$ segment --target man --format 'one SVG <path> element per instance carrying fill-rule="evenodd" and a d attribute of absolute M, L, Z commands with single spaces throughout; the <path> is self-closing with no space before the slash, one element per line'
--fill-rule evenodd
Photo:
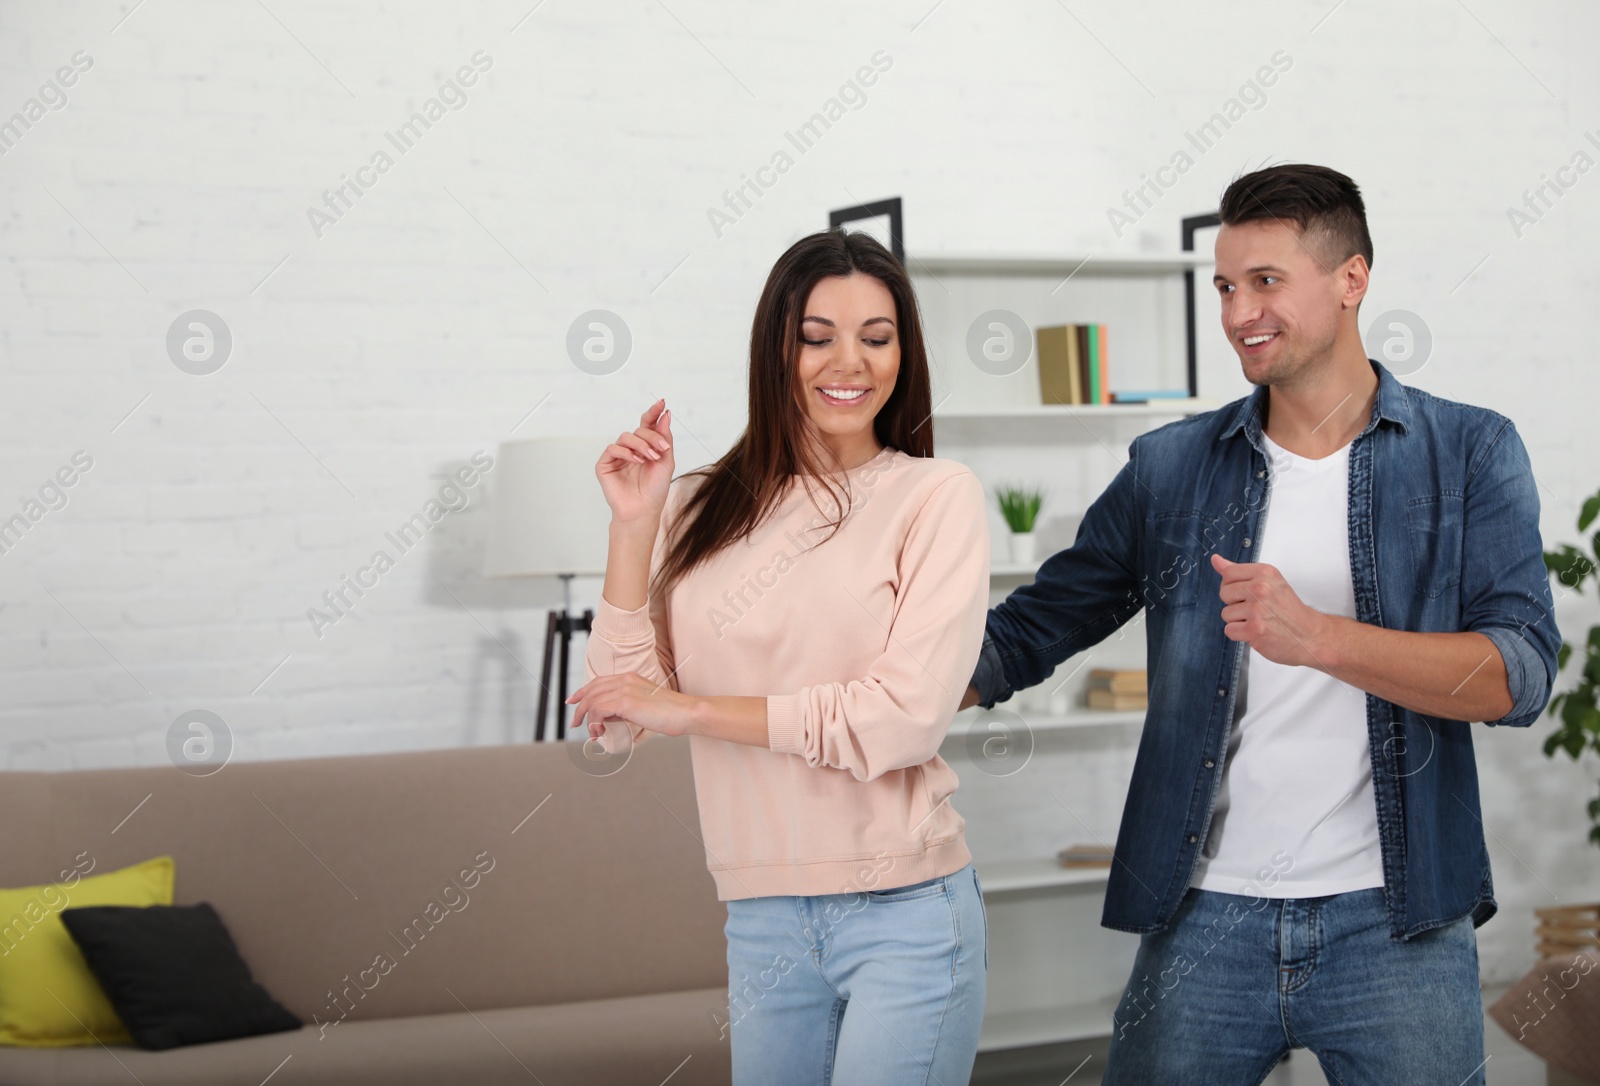
<path fill-rule="evenodd" d="M 1225 331 L 1255 392 L 1245 399 L 1139 436 L 1122 471 L 1087 511 L 1075 541 L 989 614 L 983 652 L 964 703 L 992 707 L 1147 609 L 1149 706 L 1115 852 L 1102 924 L 1143 936 L 1127 990 L 1116 1010 L 1106 1083 L 1255 1084 L 1295 1046 L 1312 1050 L 1330 1082 L 1454 1086 L 1485 1080 L 1475 929 L 1495 912 L 1468 721 L 1525 727 L 1539 716 L 1550 693 L 1559 641 L 1538 528 L 1538 498 L 1524 446 L 1508 418 L 1407 387 L 1365 353 L 1356 321 L 1373 257 L 1361 194 L 1350 178 L 1324 167 L 1285 164 L 1240 177 L 1222 196 L 1215 276 Z"/>

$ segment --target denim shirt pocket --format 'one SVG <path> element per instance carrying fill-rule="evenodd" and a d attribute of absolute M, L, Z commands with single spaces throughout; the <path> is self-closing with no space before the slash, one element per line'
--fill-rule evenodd
<path fill-rule="evenodd" d="M 1159 571 L 1153 575 L 1147 574 L 1140 587 L 1140 593 L 1146 605 L 1153 610 L 1194 606 L 1198 601 L 1201 563 L 1207 550 L 1202 536 L 1203 518 L 1199 510 L 1166 510 L 1156 514 L 1150 536 L 1151 553 L 1146 568 Z"/>
<path fill-rule="evenodd" d="M 1435 600 L 1454 589 L 1461 583 L 1464 522 L 1464 497 L 1460 490 L 1446 490 L 1434 495 L 1411 499 L 1407 506 L 1408 531 L 1415 567 L 1416 593 Z"/>

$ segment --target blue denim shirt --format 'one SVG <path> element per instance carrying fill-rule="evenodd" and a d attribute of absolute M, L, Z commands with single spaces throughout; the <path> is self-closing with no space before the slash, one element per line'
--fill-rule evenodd
<path fill-rule="evenodd" d="M 1073 546 L 1045 560 L 1034 580 L 991 610 L 974 683 L 986 708 L 1046 679 L 1058 663 L 1096 644 L 1145 609 L 1150 697 L 1104 903 L 1103 926 L 1138 933 L 1162 930 L 1180 904 L 1205 841 L 1224 767 L 1245 643 L 1226 638 L 1212 551 L 1244 563 L 1258 550 L 1271 478 L 1261 432 L 1267 389 L 1262 386 L 1241 401 L 1146 432 L 1131 443 L 1128 463 L 1086 511 Z M 1380 381 L 1370 421 L 1349 447 L 1349 548 L 1357 621 L 1417 633 L 1475 631 L 1489 637 L 1505 661 L 1512 709 L 1494 725 L 1528 726 L 1541 714 L 1551 692 L 1559 641 L 1540 534 L 1538 494 L 1525 448 L 1512 422 L 1502 415 L 1404 386 L 1378 362 L 1370 360 Z M 1469 914 L 1479 926 L 1497 911 L 1483 831 L 1470 723 L 1428 717 L 1367 694 L 1367 723 L 1390 934 L 1401 940 Z"/>

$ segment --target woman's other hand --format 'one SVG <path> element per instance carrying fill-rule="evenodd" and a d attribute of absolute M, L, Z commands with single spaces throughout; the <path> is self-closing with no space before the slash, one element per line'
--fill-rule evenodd
<path fill-rule="evenodd" d="M 640 426 L 634 431 L 622 433 L 616 441 L 605 448 L 596 467 L 596 473 L 615 523 L 649 523 L 659 518 L 665 506 L 674 468 L 673 443 L 670 428 L 670 411 L 664 408 L 664 400 L 659 400 L 643 413 Z"/>
<path fill-rule="evenodd" d="M 567 702 L 575 705 L 571 726 L 575 728 L 582 723 L 589 723 L 591 736 L 601 739 L 605 730 L 604 722 L 619 718 L 663 735 L 684 735 L 690 730 L 692 708 L 695 698 L 654 683 L 633 672 L 598 676 L 568 696 Z"/>

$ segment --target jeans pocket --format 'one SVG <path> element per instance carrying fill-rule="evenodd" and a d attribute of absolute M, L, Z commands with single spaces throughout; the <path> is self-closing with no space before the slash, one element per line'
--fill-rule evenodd
<path fill-rule="evenodd" d="M 866 895 L 870 903 L 884 903 L 916 900 L 945 893 L 947 876 L 940 876 L 932 879 L 900 887 L 881 890 L 868 890 Z"/>
<path fill-rule="evenodd" d="M 982 933 L 984 953 L 984 967 L 987 972 L 989 965 L 988 951 L 989 931 L 986 904 L 983 894 L 981 882 L 975 865 L 972 869 L 974 886 L 977 892 L 982 922 Z"/>

